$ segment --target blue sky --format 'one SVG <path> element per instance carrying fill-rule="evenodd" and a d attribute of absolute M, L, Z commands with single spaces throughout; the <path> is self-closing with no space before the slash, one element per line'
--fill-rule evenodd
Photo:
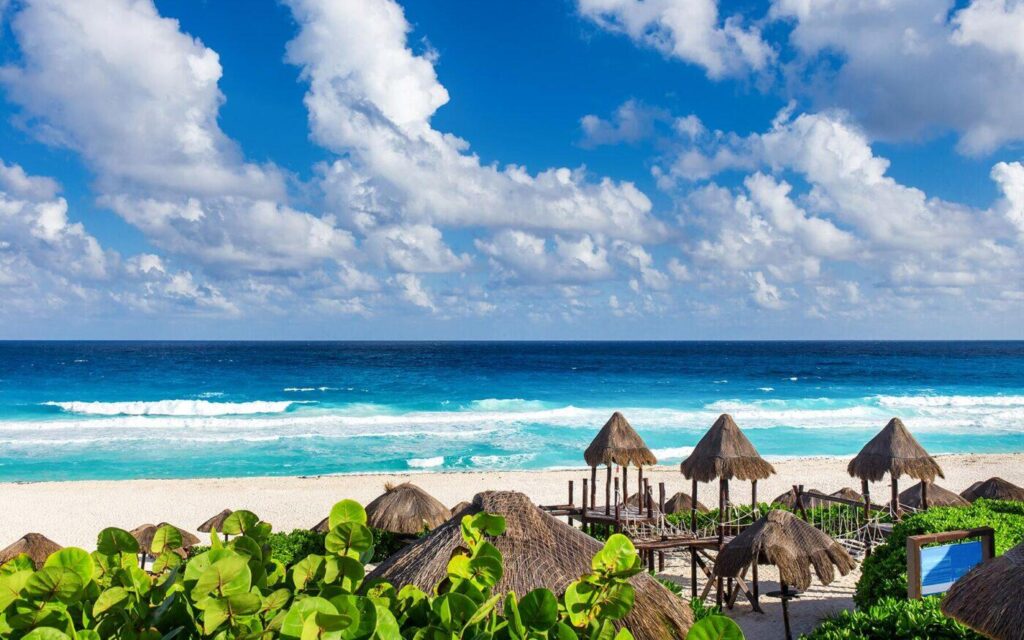
<path fill-rule="evenodd" d="M 1024 3 L 1017 0 L 919 0 L 720 2 L 713 0 L 574 0 L 494 4 L 438 0 L 132 1 L 0 0 L 0 297 L 0 338 L 499 338 L 1022 338 L 1024 222 L 1024 44 Z"/>

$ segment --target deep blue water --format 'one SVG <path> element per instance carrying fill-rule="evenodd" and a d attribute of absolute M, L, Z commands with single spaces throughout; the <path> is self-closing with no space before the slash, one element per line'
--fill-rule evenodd
<path fill-rule="evenodd" d="M 720 412 L 730 412 L 764 456 L 851 455 L 892 416 L 900 416 L 931 453 L 1024 451 L 1024 342 L 364 343 L 0 342 L 0 480 L 286 475 L 381 471 L 501 468 L 539 468 L 582 465 L 582 450 L 614 409 L 623 411 L 663 463 L 678 463 Z"/>

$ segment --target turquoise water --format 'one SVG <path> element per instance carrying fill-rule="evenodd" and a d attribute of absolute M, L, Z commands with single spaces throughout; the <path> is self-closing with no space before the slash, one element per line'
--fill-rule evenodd
<path fill-rule="evenodd" d="M 764 456 L 851 455 L 892 416 L 900 416 L 932 453 L 1024 451 L 1024 342 L 602 343 L 194 343 L 0 342 L 0 480 L 29 480 L 325 474 L 351 472 L 580 466 L 583 449 L 613 410 L 622 410 L 663 463 L 679 463 L 719 413 L 730 412 Z"/>

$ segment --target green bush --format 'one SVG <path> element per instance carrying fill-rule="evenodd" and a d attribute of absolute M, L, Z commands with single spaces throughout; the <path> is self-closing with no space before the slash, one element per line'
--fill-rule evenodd
<path fill-rule="evenodd" d="M 843 611 L 826 618 L 812 633 L 801 636 L 806 640 L 985 640 L 981 636 L 944 615 L 940 610 L 938 597 L 929 597 L 922 600 L 909 600 L 885 597 L 868 608 L 855 611 Z"/>
<path fill-rule="evenodd" d="M 304 529 L 295 529 L 289 533 L 277 532 L 270 534 L 268 538 L 272 558 L 284 564 L 286 568 L 292 567 L 295 563 L 311 554 L 321 554 L 325 553 L 324 534 Z"/>
<path fill-rule="evenodd" d="M 691 598 L 690 603 L 693 615 L 694 622 L 709 616 L 722 615 L 722 610 L 720 606 L 706 604 L 701 598 Z"/>
<path fill-rule="evenodd" d="M 886 543 L 875 548 L 871 556 L 862 562 L 862 575 L 858 582 L 854 599 L 859 608 L 868 608 L 884 598 L 905 598 L 907 593 L 906 558 L 906 540 L 908 536 L 989 526 L 995 530 L 996 554 L 1001 554 L 1024 539 L 1024 505 L 1017 503 L 983 500 L 979 500 L 969 507 L 938 507 L 908 516 L 896 526 Z"/>

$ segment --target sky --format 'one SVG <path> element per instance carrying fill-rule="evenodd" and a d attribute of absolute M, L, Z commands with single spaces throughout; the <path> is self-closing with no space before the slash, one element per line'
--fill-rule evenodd
<path fill-rule="evenodd" d="M 0 0 L 0 339 L 1021 339 L 1024 333 L 1024 0 L 526 0 L 509 4 L 439 0 Z"/>

